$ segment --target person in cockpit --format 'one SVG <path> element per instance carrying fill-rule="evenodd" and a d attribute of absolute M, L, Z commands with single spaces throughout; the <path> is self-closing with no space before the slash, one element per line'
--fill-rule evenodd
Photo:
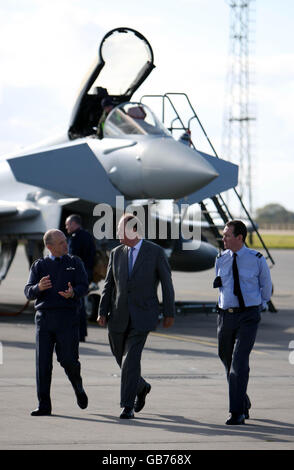
<path fill-rule="evenodd" d="M 98 122 L 97 129 L 97 134 L 99 139 L 102 139 L 104 136 L 104 131 L 103 133 L 104 128 L 104 124 L 107 117 L 111 110 L 113 109 L 114 105 L 110 97 L 105 97 L 107 98 L 102 99 L 101 103 L 103 110 L 102 114 Z"/>

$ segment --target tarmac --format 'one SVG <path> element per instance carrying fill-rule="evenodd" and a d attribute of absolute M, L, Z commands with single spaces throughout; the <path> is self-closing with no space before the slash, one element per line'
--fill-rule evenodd
<path fill-rule="evenodd" d="M 243 426 L 225 426 L 228 413 L 228 392 L 224 368 L 217 355 L 216 314 L 192 313 L 176 316 L 175 326 L 165 330 L 161 325 L 149 335 L 142 357 L 142 374 L 152 387 L 144 408 L 133 420 L 119 420 L 120 371 L 110 351 L 106 329 L 89 323 L 87 341 L 79 346 L 84 386 L 89 398 L 89 407 L 83 411 L 77 406 L 74 392 L 63 370 L 54 357 L 52 388 L 53 415 L 49 417 L 33 417 L 29 414 L 37 405 L 35 378 L 35 334 L 33 304 L 29 304 L 23 313 L 15 316 L 3 316 L 2 313 L 17 313 L 26 302 L 23 291 L 28 275 L 28 265 L 21 245 L 7 278 L 0 286 L 0 391 L 1 398 L 0 450 L 77 450 L 130 451 L 246 450 L 269 450 L 282 451 L 294 449 L 294 414 L 293 407 L 294 385 L 294 344 L 290 345 L 294 338 L 293 308 L 294 302 L 293 277 L 294 251 L 273 250 L 272 255 L 276 263 L 272 270 L 274 289 L 273 301 L 278 313 L 264 312 L 250 363 L 250 378 L 248 391 L 252 404 L 249 420 Z M 214 269 L 200 273 L 173 273 L 176 300 L 195 300 L 203 303 L 216 301 L 217 291 L 211 288 L 214 275 Z"/>

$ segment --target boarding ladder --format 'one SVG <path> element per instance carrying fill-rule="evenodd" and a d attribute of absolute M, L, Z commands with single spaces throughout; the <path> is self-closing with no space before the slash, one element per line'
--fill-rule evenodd
<path fill-rule="evenodd" d="M 170 92 L 163 95 L 142 95 L 140 102 L 153 99 L 161 100 L 161 119 L 166 128 L 174 135 L 175 131 L 179 131 L 186 132 L 190 135 L 191 125 L 192 120 L 196 120 L 200 131 L 203 135 L 216 158 L 220 158 L 217 153 L 188 97 L 186 93 L 178 93 Z M 199 202 L 203 218 L 208 224 L 210 236 L 208 241 L 218 247 L 220 252 L 223 248 L 222 236 L 219 230 L 219 222 L 217 225 L 216 220 L 221 220 L 223 224 L 234 218 L 231 213 L 226 202 L 221 194 L 217 194 L 212 197 Z M 257 227 L 245 206 L 241 197 L 236 188 L 232 188 L 234 194 L 241 206 L 252 228 L 252 232 L 255 232 L 265 252 L 265 257 L 270 269 L 275 263 L 266 245 L 259 232 Z M 174 101 L 179 97 L 185 102 L 185 108 L 189 110 L 189 114 L 184 118 L 179 114 L 178 107 Z M 271 312 L 277 312 L 274 306 L 270 300 L 268 307 Z M 196 148 L 190 136 L 190 143 L 192 148 Z M 170 119 L 170 125 L 167 124 L 168 119 Z M 183 123 L 187 121 L 187 126 Z"/>

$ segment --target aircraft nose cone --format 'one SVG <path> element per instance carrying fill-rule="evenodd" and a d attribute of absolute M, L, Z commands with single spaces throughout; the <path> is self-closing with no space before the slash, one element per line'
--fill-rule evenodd
<path fill-rule="evenodd" d="M 155 139 L 149 143 L 142 155 L 142 159 L 143 181 L 145 197 L 149 197 L 165 199 L 179 199 L 200 189 L 206 185 L 219 175 L 213 167 L 196 151 L 183 144 L 172 139 Z"/>

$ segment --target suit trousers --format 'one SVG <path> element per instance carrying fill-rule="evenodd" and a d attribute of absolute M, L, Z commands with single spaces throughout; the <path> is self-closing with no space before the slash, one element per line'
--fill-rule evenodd
<path fill-rule="evenodd" d="M 121 333 L 109 331 L 109 341 L 112 352 L 121 370 L 121 381 L 120 402 L 120 406 L 133 408 L 136 396 L 139 393 L 144 389 L 146 382 L 141 375 L 141 360 L 142 352 L 149 332 L 139 332 L 137 331 L 129 325 L 128 329 L 124 332 Z M 122 356 L 126 355 L 125 358 Z"/>
<path fill-rule="evenodd" d="M 226 371 L 229 388 L 229 409 L 230 413 L 243 414 L 248 407 L 249 408 L 250 401 L 246 393 L 249 377 L 249 357 L 255 341 L 259 322 L 261 317 L 259 307 L 253 310 L 249 310 L 238 313 L 221 312 L 218 316 L 218 354 L 225 367 Z"/>
<path fill-rule="evenodd" d="M 53 365 L 52 366 L 53 353 L 55 348 L 58 361 L 64 369 L 75 391 L 78 392 L 82 391 L 82 379 L 80 373 L 81 366 L 79 360 L 79 321 L 78 314 L 69 310 L 68 312 L 60 311 L 48 311 L 36 312 L 36 316 L 35 320 L 36 326 L 36 369 L 37 391 L 40 409 L 51 410 L 50 390 Z"/>

